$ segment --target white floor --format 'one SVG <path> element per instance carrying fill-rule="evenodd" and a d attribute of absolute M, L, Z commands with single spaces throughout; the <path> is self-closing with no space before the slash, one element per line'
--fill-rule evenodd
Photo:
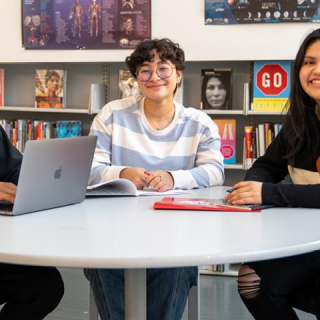
<path fill-rule="evenodd" d="M 236 288 L 236 278 L 218 276 L 202 275 L 200 287 L 201 289 L 201 320 L 248 320 L 253 319 L 247 311 L 239 298 Z M 83 274 L 82 269 L 70 269 L 64 268 L 60 270 L 65 282 L 65 294 L 63 299 L 57 309 L 45 319 L 48 320 L 55 320 L 59 319 L 70 320 L 89 320 L 89 285 Z M 304 320 L 315 320 L 315 317 L 299 312 L 299 319 Z M 185 314 L 182 320 L 187 320 L 187 314 Z"/>

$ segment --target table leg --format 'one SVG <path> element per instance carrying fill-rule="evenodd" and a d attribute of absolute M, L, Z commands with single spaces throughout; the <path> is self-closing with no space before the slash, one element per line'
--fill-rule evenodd
<path fill-rule="evenodd" d="M 125 320 L 146 320 L 146 302 L 147 304 L 146 295 L 146 269 L 126 269 L 125 272 Z"/>

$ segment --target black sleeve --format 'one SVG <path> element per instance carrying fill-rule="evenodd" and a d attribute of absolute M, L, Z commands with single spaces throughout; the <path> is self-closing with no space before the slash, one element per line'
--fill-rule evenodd
<path fill-rule="evenodd" d="M 17 185 L 19 176 L 22 159 L 22 155 L 10 142 L 6 133 L 0 124 L 0 181 L 5 182 L 11 182 Z"/>
<path fill-rule="evenodd" d="M 245 177 L 246 182 L 247 180 L 264 182 L 262 186 L 262 200 L 263 204 L 272 204 L 278 206 L 285 207 L 283 206 L 314 208 L 320 208 L 320 184 L 307 185 L 289 184 L 284 184 L 280 183 L 288 174 L 288 163 L 285 157 L 286 152 L 283 134 L 282 130 L 266 151 L 265 155 L 256 160 L 251 169 L 247 173 Z"/>
<path fill-rule="evenodd" d="M 284 184 L 280 183 L 276 184 L 270 183 L 263 183 L 262 190 L 262 200 L 264 204 L 272 204 L 283 207 L 286 206 L 295 207 L 316 208 L 320 208 L 320 184 L 298 185 L 300 184 Z"/>

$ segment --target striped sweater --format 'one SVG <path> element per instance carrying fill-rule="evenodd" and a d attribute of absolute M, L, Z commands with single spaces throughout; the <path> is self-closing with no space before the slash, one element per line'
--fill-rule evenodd
<path fill-rule="evenodd" d="M 91 129 L 90 134 L 98 137 L 89 183 L 94 184 L 118 178 L 122 169 L 129 167 L 136 167 L 143 168 L 148 171 L 161 170 L 169 171 L 174 179 L 174 188 L 189 189 L 206 187 L 223 184 L 224 178 L 223 157 L 220 151 L 220 139 L 217 127 L 208 115 L 193 108 L 186 108 L 175 102 L 175 115 L 171 124 L 163 130 L 158 131 L 152 128 L 144 114 L 144 97 L 137 96 L 109 102 L 94 119 Z"/>

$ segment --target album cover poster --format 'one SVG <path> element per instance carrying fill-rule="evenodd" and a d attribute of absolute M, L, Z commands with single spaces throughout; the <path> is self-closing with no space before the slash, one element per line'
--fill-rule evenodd
<path fill-rule="evenodd" d="M 236 119 L 213 119 L 214 123 L 218 126 L 220 138 L 221 138 L 221 145 L 220 150 L 224 158 L 224 164 L 235 164 L 236 162 Z"/>
<path fill-rule="evenodd" d="M 285 107 L 289 98 L 291 83 L 290 84 L 291 76 L 291 61 L 254 61 L 253 66 L 253 97 L 252 110 L 257 111 L 280 112 L 285 111 Z"/>
<path fill-rule="evenodd" d="M 320 0 L 284 0 L 272 1 L 250 0 L 205 0 L 205 25 L 224 24 L 276 23 L 283 22 L 320 22 Z"/>
<path fill-rule="evenodd" d="M 24 49 L 128 49 L 133 48 L 142 40 L 151 38 L 151 0 L 37 0 L 22 0 L 22 38 Z"/>
<path fill-rule="evenodd" d="M 67 71 L 60 69 L 36 69 L 35 78 L 35 108 L 51 108 L 58 109 L 66 107 L 66 87 Z"/>
<path fill-rule="evenodd" d="M 201 69 L 201 76 L 202 80 L 201 85 L 201 109 L 210 110 L 228 110 L 232 109 L 232 69 L 226 68 L 215 68 L 211 69 Z"/>

